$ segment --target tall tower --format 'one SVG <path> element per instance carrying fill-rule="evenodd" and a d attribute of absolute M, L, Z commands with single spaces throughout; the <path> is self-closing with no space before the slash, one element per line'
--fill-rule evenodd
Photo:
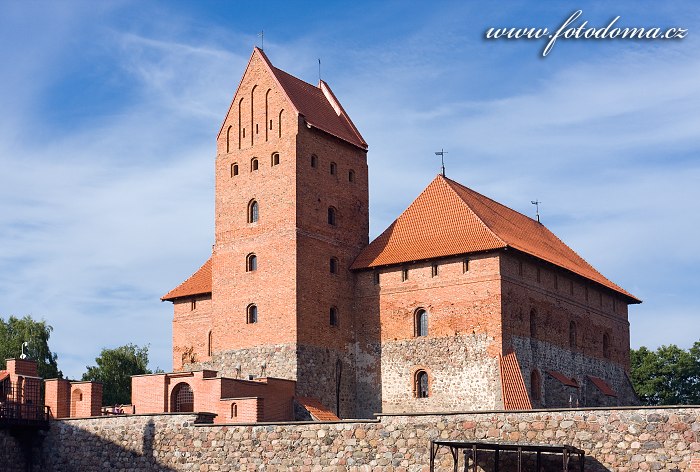
<path fill-rule="evenodd" d="M 297 395 L 314 397 L 344 417 L 353 416 L 354 366 L 352 351 L 354 339 L 353 276 L 348 267 L 368 241 L 368 198 L 367 145 L 325 81 L 313 86 L 274 67 L 260 48 L 255 48 L 217 137 L 215 217 L 215 241 L 211 262 L 211 312 L 200 318 L 210 329 L 178 321 L 178 305 L 174 325 L 174 345 L 178 339 L 188 339 L 196 353 L 182 362 L 215 369 L 225 376 L 272 376 L 297 380 Z"/>

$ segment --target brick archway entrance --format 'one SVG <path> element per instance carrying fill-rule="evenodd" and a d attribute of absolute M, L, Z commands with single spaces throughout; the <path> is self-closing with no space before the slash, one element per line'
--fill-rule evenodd
<path fill-rule="evenodd" d="M 174 387 L 171 394 L 171 412 L 194 412 L 194 394 L 190 385 L 184 382 L 181 382 Z"/>

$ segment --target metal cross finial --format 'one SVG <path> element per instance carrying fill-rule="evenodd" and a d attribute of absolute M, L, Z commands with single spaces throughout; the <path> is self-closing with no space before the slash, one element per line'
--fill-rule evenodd
<path fill-rule="evenodd" d="M 261 47 L 260 49 L 264 51 L 264 30 L 261 30 L 260 34 L 259 32 L 257 36 L 261 38 Z"/>
<path fill-rule="evenodd" d="M 537 200 L 531 201 L 531 203 L 536 206 L 536 215 L 538 223 L 540 222 L 539 208 L 539 204 L 543 202 L 537 201 L 539 200 Z"/>
<path fill-rule="evenodd" d="M 444 154 L 449 153 L 443 150 L 445 149 L 441 149 L 441 151 L 439 151 L 435 152 L 435 155 L 437 155 L 441 156 L 442 173 L 443 177 L 447 176 L 445 174 L 444 157 Z"/>

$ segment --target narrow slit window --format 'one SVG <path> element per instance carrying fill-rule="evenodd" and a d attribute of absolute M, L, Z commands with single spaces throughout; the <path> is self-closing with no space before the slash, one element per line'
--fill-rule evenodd
<path fill-rule="evenodd" d="M 337 171 L 337 165 L 335 162 L 331 162 L 330 165 L 330 174 L 332 175 L 336 175 Z"/>
<path fill-rule="evenodd" d="M 259 168 L 259 162 L 257 158 L 253 158 L 251 161 L 251 171 L 257 171 Z"/>
<path fill-rule="evenodd" d="M 315 154 L 311 156 L 311 167 L 316 168 L 318 165 L 318 158 Z"/>
<path fill-rule="evenodd" d="M 416 372 L 414 382 L 414 393 L 416 398 L 427 398 L 429 395 L 429 389 L 428 374 L 424 370 L 420 370 Z"/>
<path fill-rule="evenodd" d="M 438 274 L 438 264 L 433 264 L 431 267 L 431 275 L 432 277 L 436 277 Z"/>
<path fill-rule="evenodd" d="M 231 166 L 231 177 L 237 176 L 239 173 L 239 167 L 237 163 L 233 163 Z"/>
<path fill-rule="evenodd" d="M 409 277 L 409 269 L 407 268 L 402 268 L 401 271 L 401 277 L 402 281 L 407 281 Z"/>
<path fill-rule="evenodd" d="M 338 326 L 338 312 L 336 307 L 331 307 L 329 311 L 329 321 L 331 326 Z"/>
<path fill-rule="evenodd" d="M 246 271 L 249 272 L 256 271 L 257 269 L 257 256 L 253 253 L 252 253 L 247 256 L 246 263 Z"/>
<path fill-rule="evenodd" d="M 373 274 L 373 281 L 375 285 L 378 285 L 380 282 L 380 275 L 379 271 L 374 271 Z"/>
<path fill-rule="evenodd" d="M 196 299 L 192 299 L 191 302 L 191 309 L 192 311 L 196 309 Z"/>
<path fill-rule="evenodd" d="M 329 207 L 328 210 L 328 224 L 331 225 L 335 226 L 337 223 L 337 212 L 335 208 L 333 207 Z"/>
<path fill-rule="evenodd" d="M 462 263 L 462 265 L 463 273 L 467 273 L 469 270 L 469 259 L 467 258 L 465 258 Z"/>
<path fill-rule="evenodd" d="M 248 306 L 247 311 L 247 318 L 246 320 L 247 324 L 253 324 L 258 322 L 258 309 L 256 305 L 252 304 Z"/>
<path fill-rule="evenodd" d="M 414 331 L 416 337 L 423 337 L 428 335 L 428 315 L 427 311 L 423 309 L 418 309 L 415 314 L 415 326 Z"/>
<path fill-rule="evenodd" d="M 249 203 L 248 210 L 248 223 L 254 223 L 258 222 L 259 218 L 259 206 L 257 201 L 252 199 Z"/>
<path fill-rule="evenodd" d="M 338 259 L 334 257 L 331 257 L 329 261 L 329 269 L 331 274 L 337 274 L 338 272 Z"/>
<path fill-rule="evenodd" d="M 351 183 L 355 181 L 355 174 L 354 170 L 350 170 L 348 173 L 348 179 Z"/>

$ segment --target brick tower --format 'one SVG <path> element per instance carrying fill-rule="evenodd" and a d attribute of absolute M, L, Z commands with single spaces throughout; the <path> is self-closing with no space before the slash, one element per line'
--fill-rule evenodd
<path fill-rule="evenodd" d="M 297 380 L 297 395 L 310 395 L 344 416 L 351 416 L 354 373 L 351 352 L 354 329 L 352 313 L 353 277 L 348 267 L 368 241 L 368 204 L 367 145 L 325 81 L 313 86 L 274 67 L 260 48 L 255 48 L 217 137 L 216 180 L 215 242 L 211 259 L 188 280 L 163 298 L 175 303 L 174 338 L 174 369 L 208 367 L 230 377 L 271 376 Z"/>

